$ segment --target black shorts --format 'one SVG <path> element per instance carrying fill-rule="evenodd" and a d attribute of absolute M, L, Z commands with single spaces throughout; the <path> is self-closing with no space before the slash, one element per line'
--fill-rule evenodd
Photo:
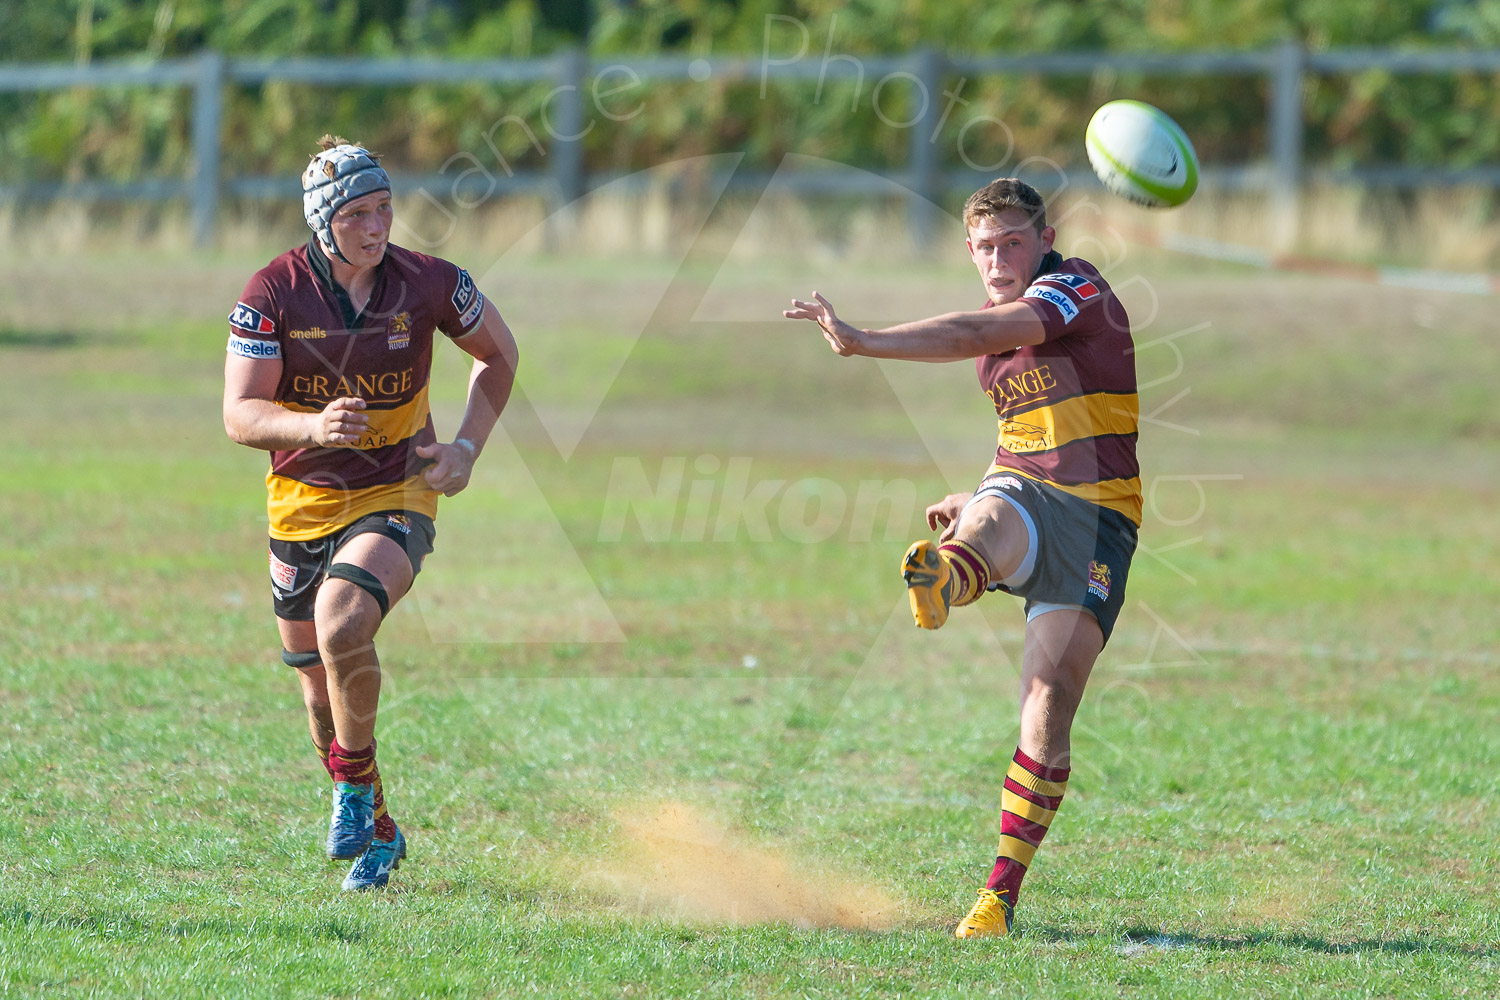
<path fill-rule="evenodd" d="M 414 576 L 419 573 L 424 558 L 433 551 L 435 524 L 427 515 L 408 511 L 393 510 L 371 513 L 321 538 L 298 542 L 269 539 L 269 564 L 275 613 L 278 618 L 290 621 L 313 621 L 316 597 L 336 553 L 346 542 L 357 535 L 368 533 L 380 534 L 400 544 L 410 560 Z"/>
<path fill-rule="evenodd" d="M 1028 619 L 1051 606 L 1080 607 L 1096 617 L 1107 644 L 1123 603 L 1128 575 L 1139 534 L 1135 524 L 1118 512 L 1078 498 L 1057 488 L 1018 474 L 1001 471 L 986 477 L 979 490 L 1005 499 L 1021 508 L 1031 520 L 1037 533 L 1037 551 L 1032 571 L 1023 583 L 1013 588 L 994 582 L 990 587 L 1025 598 Z"/>

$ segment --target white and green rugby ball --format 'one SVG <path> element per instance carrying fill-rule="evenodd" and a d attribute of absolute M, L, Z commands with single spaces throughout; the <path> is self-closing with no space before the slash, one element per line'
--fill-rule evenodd
<path fill-rule="evenodd" d="M 1095 172 L 1107 189 L 1126 199 L 1147 207 L 1172 207 L 1185 203 L 1196 190 L 1198 182 L 1198 159 L 1186 134 L 1171 117 L 1152 105 L 1132 100 L 1117 100 L 1105 104 L 1096 111 L 1088 125 L 1085 138 L 1088 157 Z"/>

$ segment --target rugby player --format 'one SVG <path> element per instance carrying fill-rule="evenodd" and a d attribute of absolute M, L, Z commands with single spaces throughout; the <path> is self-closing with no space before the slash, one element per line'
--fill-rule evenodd
<path fill-rule="evenodd" d="M 917 626 L 930 630 L 943 626 L 951 608 L 972 603 L 992 589 L 1024 597 L 1026 622 L 1021 682 L 1019 742 L 1002 786 L 998 857 L 978 900 L 955 931 L 959 938 L 1007 935 L 1014 925 L 1014 908 L 1022 879 L 1064 796 L 1070 770 L 1070 729 L 1087 680 L 1119 614 L 1141 518 L 1142 500 L 1136 454 L 1138 405 L 1128 314 L 1094 266 L 1081 258 L 1062 259 L 1040 194 L 1023 182 L 1005 177 L 971 195 L 964 210 L 967 246 L 989 298 L 984 306 L 878 330 L 858 329 L 839 319 L 830 303 L 815 291 L 813 301 L 796 300 L 783 316 L 817 321 L 828 344 L 840 355 L 938 362 L 975 359 L 980 383 L 1000 418 L 997 457 L 975 492 L 948 496 L 925 510 L 930 529 L 943 528 L 937 543 L 924 539 L 909 546 L 900 566 Z"/>
<path fill-rule="evenodd" d="M 374 154 L 341 138 L 325 135 L 302 176 L 304 216 L 314 235 L 307 243 L 281 254 L 251 278 L 229 318 L 223 419 L 232 441 L 271 453 L 268 476 L 269 560 L 273 602 L 285 663 L 297 671 L 315 748 L 333 783 L 333 810 L 325 848 L 332 859 L 353 859 L 344 890 L 384 887 L 406 851 L 406 840 L 388 810 L 376 761 L 375 727 L 382 674 L 373 641 L 385 615 L 407 593 L 434 543 L 438 495 L 454 496 L 468 485 L 474 464 L 511 393 L 518 357 L 512 333 L 466 271 L 446 261 L 388 244 L 393 219 L 389 178 Z M 429 412 L 428 391 L 436 329 L 473 358 L 466 410 L 453 440 L 440 442 Z"/>

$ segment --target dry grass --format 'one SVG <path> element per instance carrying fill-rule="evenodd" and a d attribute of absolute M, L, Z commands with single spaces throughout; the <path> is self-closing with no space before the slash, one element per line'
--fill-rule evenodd
<path fill-rule="evenodd" d="M 1500 270 L 1500 228 L 1493 191 L 1480 187 L 1407 191 L 1322 186 L 1304 190 L 1289 233 L 1265 194 L 1204 190 L 1184 209 L 1166 212 L 1137 209 L 1099 190 L 1060 193 L 1052 199 L 1052 216 L 1063 222 L 1064 235 L 1113 238 L 1113 232 L 1182 233 L 1265 250 L 1290 250 L 1315 258 L 1468 271 Z M 564 252 L 610 255 L 660 254 L 698 229 L 715 195 L 705 184 L 666 170 L 653 172 L 647 183 L 616 184 L 586 196 L 566 217 L 551 218 L 549 204 L 540 196 L 494 197 L 467 208 L 442 204 L 420 193 L 397 198 L 397 244 L 453 258 L 490 258 L 517 250 L 528 255 Z M 772 194 L 742 230 L 734 212 L 721 213 L 740 259 L 770 257 L 808 261 L 901 261 L 928 256 L 910 243 L 904 199 L 818 199 Z M 60 202 L 47 205 L 0 204 L 0 261 L 85 253 L 193 256 L 191 217 L 185 205 L 115 205 Z M 218 249 L 232 253 L 267 254 L 306 237 L 296 203 L 283 204 L 225 203 L 220 219 Z M 746 202 L 746 195 L 730 195 L 724 203 Z M 943 225 L 959 232 L 952 216 Z"/>

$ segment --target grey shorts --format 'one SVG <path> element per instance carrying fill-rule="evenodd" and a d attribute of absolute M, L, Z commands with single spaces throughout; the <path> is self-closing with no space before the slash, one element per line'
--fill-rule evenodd
<path fill-rule="evenodd" d="M 1096 617 L 1107 644 L 1123 603 L 1130 566 L 1137 543 L 1138 531 L 1134 523 L 1118 512 L 1078 498 L 1052 486 L 1015 473 L 1000 471 L 985 478 L 969 504 L 985 497 L 997 497 L 1009 503 L 1025 520 L 1032 541 L 1019 571 L 1006 580 L 992 582 L 990 588 L 1025 598 L 1028 619 L 1055 608 L 1081 608 Z"/>

